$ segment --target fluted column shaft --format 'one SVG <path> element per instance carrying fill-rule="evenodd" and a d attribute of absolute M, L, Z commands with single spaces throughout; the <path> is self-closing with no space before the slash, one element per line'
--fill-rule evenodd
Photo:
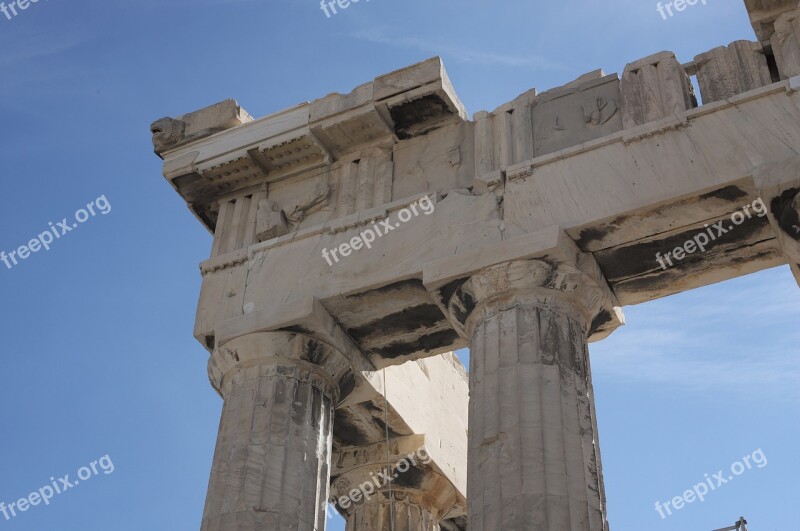
<path fill-rule="evenodd" d="M 402 493 L 396 493 L 393 505 L 387 496 L 381 494 L 354 506 L 353 510 L 348 514 L 347 519 L 346 531 L 439 531 L 440 527 L 436 518 L 420 504 L 416 503 L 411 498 L 403 499 Z"/>
<path fill-rule="evenodd" d="M 469 531 L 493 531 L 508 529 L 518 531 L 607 531 L 603 482 L 587 343 L 594 306 L 602 290 L 581 285 L 585 281 L 579 270 L 537 261 L 503 264 L 471 278 L 455 294 L 450 309 L 455 319 L 461 319 L 471 340 L 468 481 Z"/>
<path fill-rule="evenodd" d="M 330 354 L 330 349 L 301 336 L 274 333 L 257 335 L 215 351 L 210 364 L 211 380 L 223 395 L 224 403 L 201 531 L 321 531 L 325 529 L 326 508 L 329 486 L 333 409 L 338 392 L 335 380 L 326 370 L 311 361 Z"/>
<path fill-rule="evenodd" d="M 603 529 L 602 481 L 585 331 L 574 319 L 564 313 L 530 304 L 501 310 L 480 322 L 472 338 L 469 432 L 469 471 L 468 504 L 472 531 L 502 529 L 599 531 Z"/>

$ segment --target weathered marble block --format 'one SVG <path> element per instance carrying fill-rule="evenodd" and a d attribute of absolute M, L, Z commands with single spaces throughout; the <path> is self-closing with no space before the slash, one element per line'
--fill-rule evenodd
<path fill-rule="evenodd" d="M 774 26 L 775 20 L 781 15 L 786 12 L 794 10 L 800 7 L 800 0 L 745 0 L 745 4 L 754 30 L 760 42 L 766 42 L 770 40 L 775 29 Z"/>
<path fill-rule="evenodd" d="M 252 117 L 231 98 L 202 109 L 173 118 L 165 117 L 154 122 L 151 126 L 154 149 L 159 156 L 164 152 L 182 145 L 252 121 Z"/>
<path fill-rule="evenodd" d="M 740 40 L 732 43 L 727 47 L 721 46 L 696 56 L 697 77 L 703 103 L 706 104 L 726 99 L 739 94 L 770 84 L 772 80 L 767 61 L 760 44 L 756 42 Z"/>
<path fill-rule="evenodd" d="M 622 116 L 620 110 L 620 101 L 619 80 L 616 74 L 605 75 L 601 69 L 582 76 L 569 84 L 545 92 L 537 96 L 533 112 L 534 136 L 534 153 L 536 157 L 588 142 L 622 130 Z"/>
<path fill-rule="evenodd" d="M 696 107 L 697 103 L 693 88 L 685 70 L 672 52 L 664 51 L 626 65 L 620 84 L 623 127 L 628 129 L 664 118 Z"/>
<path fill-rule="evenodd" d="M 776 19 L 774 27 L 775 31 L 771 38 L 772 48 L 780 75 L 781 79 L 787 79 L 795 76 L 800 75 L 800 8 L 792 11 L 784 13 Z"/>

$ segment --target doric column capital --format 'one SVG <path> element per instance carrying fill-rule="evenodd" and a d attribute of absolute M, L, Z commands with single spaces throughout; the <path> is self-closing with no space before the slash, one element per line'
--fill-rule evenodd
<path fill-rule="evenodd" d="M 624 315 L 615 296 L 593 256 L 580 250 L 572 239 L 558 225 L 507 240 L 493 246 L 467 251 L 427 264 L 424 268 L 423 281 L 429 291 L 433 292 L 436 302 L 448 316 L 453 328 L 463 337 L 470 340 L 477 323 L 501 310 L 529 303 L 557 308 L 574 317 L 581 325 L 591 341 L 603 339 L 624 323 Z"/>
<path fill-rule="evenodd" d="M 780 228 L 791 238 L 800 242 L 800 189 L 796 188 L 785 191 L 781 196 L 772 200 L 775 207 L 776 214 Z"/>
<path fill-rule="evenodd" d="M 590 335 L 600 327 L 615 319 L 622 319 L 616 298 L 606 284 L 599 278 L 575 265 L 542 258 L 507 262 L 489 267 L 471 276 L 454 291 L 447 304 L 447 309 L 454 325 L 460 327 L 467 337 L 471 337 L 476 325 L 497 312 L 520 305 L 534 305 L 556 309 L 570 316 L 583 327 L 585 334 Z"/>
<path fill-rule="evenodd" d="M 328 344 L 301 334 L 286 332 L 261 332 L 238 337 L 214 349 L 209 362 L 208 369 L 209 379 L 212 385 L 223 397 L 227 396 L 232 388 L 246 380 L 268 376 L 280 376 L 308 383 L 333 399 L 334 403 L 338 401 L 341 389 L 352 386 L 353 374 L 350 366 L 342 354 Z"/>
<path fill-rule="evenodd" d="M 776 237 L 777 242 L 784 254 L 798 284 L 800 286 L 800 163 L 795 156 L 785 160 L 765 165 L 760 168 L 753 175 L 754 183 L 759 193 L 759 197 L 769 208 L 768 218 Z"/>
<path fill-rule="evenodd" d="M 418 506 L 438 520 L 443 519 L 454 507 L 465 502 L 450 481 L 438 471 L 425 446 L 425 438 L 422 434 L 392 439 L 388 445 L 384 442 L 360 447 L 341 448 L 334 451 L 331 478 L 331 502 L 343 513 L 349 515 L 366 504 L 377 504 L 394 503 Z"/>

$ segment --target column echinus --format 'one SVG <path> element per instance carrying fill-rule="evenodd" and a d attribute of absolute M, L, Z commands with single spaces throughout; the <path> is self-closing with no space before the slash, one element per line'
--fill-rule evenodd
<path fill-rule="evenodd" d="M 239 337 L 214 350 L 209 363 L 209 374 L 212 384 L 224 398 L 224 402 L 201 531 L 306 530 L 325 528 L 334 405 L 338 399 L 340 384 L 351 372 L 350 366 L 342 355 L 330 346 L 307 336 L 286 332 L 263 332 Z"/>
<path fill-rule="evenodd" d="M 438 288 L 453 324 L 471 343 L 470 373 L 469 442 L 467 499 L 470 531 L 524 530 L 571 531 L 604 531 L 608 528 L 596 416 L 587 343 L 590 333 L 612 322 L 622 322 L 624 318 L 593 257 L 580 251 L 561 229 L 553 228 L 544 239 L 556 242 L 535 257 L 496 263 L 502 251 L 464 258 L 473 264 L 488 260 L 488 266 Z M 429 281 L 435 284 L 446 276 L 447 259 L 426 269 Z M 534 235 L 517 247 L 534 248 L 542 238 Z"/>
<path fill-rule="evenodd" d="M 414 435 L 393 439 L 388 445 L 384 442 L 340 452 L 334 466 L 335 479 L 332 483 L 332 495 L 346 516 L 347 524 L 346 531 L 440 531 L 439 522 L 458 501 L 459 495 L 448 479 L 438 471 L 428 452 L 424 435 Z"/>

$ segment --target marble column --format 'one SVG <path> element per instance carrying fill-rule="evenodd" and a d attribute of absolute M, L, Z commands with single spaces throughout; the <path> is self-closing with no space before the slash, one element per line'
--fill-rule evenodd
<path fill-rule="evenodd" d="M 468 488 L 469 531 L 496 531 L 502 529 L 548 531 L 604 531 L 608 529 L 597 427 L 587 343 L 592 324 L 606 322 L 614 308 L 613 296 L 603 282 L 573 266 L 545 260 L 529 260 L 499 264 L 472 276 L 457 289 L 447 304 L 452 321 L 462 326 L 471 343 Z"/>
<path fill-rule="evenodd" d="M 212 384 L 224 398 L 224 403 L 201 531 L 312 531 L 325 529 L 326 509 L 329 487 L 333 409 L 339 395 L 339 383 L 347 374 L 348 364 L 332 347 L 302 335 L 280 332 L 253 334 L 236 339 L 215 350 L 209 363 L 209 374 Z"/>

